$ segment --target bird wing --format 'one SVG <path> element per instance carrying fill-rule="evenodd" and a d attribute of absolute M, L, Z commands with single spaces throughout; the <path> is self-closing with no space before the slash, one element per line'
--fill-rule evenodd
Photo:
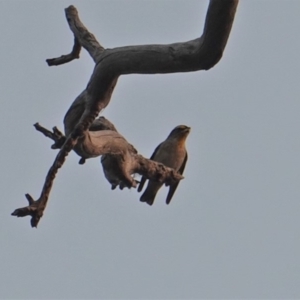
<path fill-rule="evenodd" d="M 179 181 L 177 181 L 177 182 L 171 185 L 170 186 L 168 194 L 166 200 L 166 204 L 168 204 L 170 203 L 173 196 L 176 190 L 179 183 Z M 178 171 L 178 173 L 180 173 L 182 175 L 184 171 L 188 157 L 187 151 L 183 162 L 181 166 Z"/>
<path fill-rule="evenodd" d="M 147 179 L 146 177 L 142 176 L 140 183 L 138 187 L 138 192 L 140 192 L 142 190 L 145 183 Z M 151 157 L 150 156 L 150 160 L 154 160 L 155 157 L 162 143 L 160 143 L 155 149 Z"/>

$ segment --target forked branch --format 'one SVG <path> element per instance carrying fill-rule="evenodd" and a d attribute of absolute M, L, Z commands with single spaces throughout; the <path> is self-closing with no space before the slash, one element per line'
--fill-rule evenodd
<path fill-rule="evenodd" d="M 82 148 L 86 149 L 84 154 L 87 159 L 92 152 L 94 156 L 103 155 L 101 161 L 106 178 L 111 184 L 113 189 L 119 185 L 121 188 L 126 187 L 130 188 L 135 187 L 135 183 L 132 179 L 131 175 L 135 174 L 139 174 L 153 181 L 163 182 L 168 185 L 184 178 L 181 175 L 170 168 L 166 167 L 162 164 L 148 159 L 139 154 L 135 148 L 121 135 L 117 131 L 113 123 L 102 116 L 94 121 L 87 134 L 86 141 L 82 140 L 76 145 L 80 150 L 83 155 Z M 35 128 L 46 136 L 55 141 L 55 147 L 51 146 L 52 149 L 56 149 L 57 146 L 65 137 L 55 126 L 52 132 L 36 123 Z"/>
<path fill-rule="evenodd" d="M 98 152 L 93 147 L 89 147 L 94 139 L 105 139 L 105 135 L 91 132 L 87 133 L 93 122 L 101 110 L 107 106 L 119 76 L 125 74 L 147 74 L 164 73 L 187 72 L 210 69 L 221 59 L 230 33 L 239 0 L 210 0 L 202 36 L 188 42 L 165 45 L 149 45 L 121 47 L 112 49 L 104 49 L 82 23 L 74 6 L 68 7 L 65 11 L 69 26 L 75 37 L 74 47 L 71 54 L 50 60 L 50 65 L 57 65 L 69 62 L 78 56 L 81 46 L 86 49 L 96 64 L 94 70 L 86 88 L 75 100 L 69 109 L 64 119 L 65 132 L 66 138 L 47 175 L 40 197 L 35 203 L 31 197 L 33 209 L 28 210 L 29 214 L 37 210 L 39 217 L 33 224 L 36 226 L 42 212 L 46 206 L 50 191 L 57 171 L 63 164 L 68 153 L 73 149 L 83 158 L 95 157 Z M 23 212 L 16 210 L 13 215 L 22 216 Z M 127 187 L 133 184 L 128 177 Z"/>

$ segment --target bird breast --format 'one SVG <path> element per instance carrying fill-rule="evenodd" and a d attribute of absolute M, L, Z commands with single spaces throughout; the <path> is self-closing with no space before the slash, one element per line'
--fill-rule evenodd
<path fill-rule="evenodd" d="M 185 157 L 186 151 L 185 147 L 181 145 L 176 141 L 165 141 L 158 150 L 157 154 L 155 155 L 154 160 L 162 163 L 166 166 L 174 169 L 177 171 L 181 166 L 183 162 Z"/>

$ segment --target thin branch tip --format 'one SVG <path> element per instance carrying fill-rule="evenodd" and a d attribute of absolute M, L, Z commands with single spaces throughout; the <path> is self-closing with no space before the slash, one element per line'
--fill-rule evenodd
<path fill-rule="evenodd" d="M 27 193 L 26 195 L 25 193 L 25 196 L 29 203 L 29 205 L 33 205 L 35 201 L 34 200 L 31 196 L 31 195 Z"/>

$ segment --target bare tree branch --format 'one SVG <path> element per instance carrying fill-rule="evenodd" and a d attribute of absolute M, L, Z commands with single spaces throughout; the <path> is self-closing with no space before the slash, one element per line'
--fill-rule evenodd
<path fill-rule="evenodd" d="M 82 157 L 79 162 L 80 164 L 84 163 L 85 159 L 95 157 L 102 155 L 101 161 L 104 173 L 106 178 L 114 189 L 119 185 L 121 190 L 125 187 L 136 187 L 137 182 L 131 175 L 138 173 L 153 181 L 161 182 L 169 185 L 184 178 L 174 170 L 154 161 L 149 160 L 138 154 L 135 148 L 127 142 L 125 138 L 117 132 L 115 126 L 109 121 L 102 116 L 93 122 L 92 131 L 85 132 L 85 137 L 80 139 L 73 150 Z M 36 201 L 28 194 L 25 195 L 29 203 L 28 206 L 16 209 L 11 215 L 19 217 L 31 216 L 31 226 L 36 228 L 46 207 L 50 190 L 55 175 L 54 171 L 50 169 L 40 198 Z M 62 147 L 61 141 L 66 139 L 64 135 L 54 126 L 53 132 L 43 127 L 38 122 L 34 126 L 36 130 L 42 133 L 47 137 L 55 141 L 55 144 L 50 148 L 54 149 Z M 47 180 L 49 176 L 52 181 Z"/>
<path fill-rule="evenodd" d="M 107 179 L 110 183 L 117 186 L 119 183 L 123 187 L 131 187 L 131 183 L 135 188 L 134 183 L 131 179 L 129 180 L 130 184 L 129 185 L 122 182 L 121 178 L 125 178 L 126 182 L 129 176 L 137 173 L 151 180 L 155 181 L 164 182 L 168 185 L 173 182 L 183 178 L 180 174 L 161 164 L 143 157 L 144 156 L 138 154 L 137 150 L 130 144 L 126 140 L 123 136 L 118 133 L 113 123 L 102 116 L 95 120 L 89 130 L 87 138 L 76 145 L 77 153 L 84 154 L 84 158 L 89 158 L 102 155 L 101 163 L 102 163 L 105 175 L 107 175 Z M 35 128 L 46 136 L 55 141 L 55 145 L 59 145 L 65 137 L 55 126 L 52 132 L 36 123 Z M 124 158 L 128 153 L 131 157 Z M 114 177 L 114 179 L 109 179 L 108 177 Z M 57 149 L 52 146 L 51 149 Z"/>
<path fill-rule="evenodd" d="M 58 130 L 57 127 L 53 127 L 53 132 L 50 131 L 43 127 L 38 123 L 37 123 L 33 125 L 35 127 L 37 131 L 39 131 L 45 135 L 45 136 L 50 138 L 51 139 L 55 142 L 51 147 L 53 149 L 60 149 L 64 143 L 66 139 L 66 138 L 61 131 Z"/>
<path fill-rule="evenodd" d="M 70 28 L 77 42 L 86 49 L 96 63 L 94 71 L 86 88 L 74 101 L 66 114 L 64 121 L 66 139 L 47 175 L 39 200 L 35 201 L 31 198 L 30 210 L 26 214 L 31 214 L 33 219 L 32 224 L 36 226 L 46 205 L 56 173 L 63 164 L 67 155 L 72 149 L 84 159 L 103 154 L 97 146 L 100 139 L 107 140 L 109 135 L 101 134 L 97 131 L 88 131 L 100 111 L 108 105 L 119 76 L 125 74 L 145 74 L 187 72 L 210 69 L 221 59 L 230 33 L 239 0 L 210 0 L 202 36 L 191 41 L 166 45 L 150 45 L 121 47 L 112 49 L 104 49 L 97 41 L 93 34 L 89 32 L 79 19 L 78 12 L 74 6 L 69 6 L 66 10 L 66 17 Z M 71 61 L 71 58 L 59 58 L 50 62 L 56 65 Z M 122 178 L 126 186 L 133 186 L 134 182 L 129 178 Z M 13 214 L 21 217 L 24 211 L 16 210 Z M 127 163 L 122 168 L 127 170 L 126 174 L 130 173 L 126 168 L 133 164 Z M 125 161 L 132 159 L 132 155 L 124 155 Z M 110 149 L 112 150 L 118 143 L 113 143 Z M 112 152 L 112 156 L 120 153 Z M 78 50 L 79 46 L 73 47 Z M 120 166 L 118 160 L 116 165 Z M 110 142 L 115 141 L 111 138 Z M 114 164 L 117 161 L 113 159 Z"/>
<path fill-rule="evenodd" d="M 74 39 L 74 45 L 72 50 L 71 53 L 70 53 L 66 55 L 62 55 L 61 57 L 49 59 L 46 59 L 48 66 L 55 66 L 67 63 L 75 59 L 77 59 L 81 56 L 79 56 L 81 49 L 81 45 L 76 37 Z"/>

